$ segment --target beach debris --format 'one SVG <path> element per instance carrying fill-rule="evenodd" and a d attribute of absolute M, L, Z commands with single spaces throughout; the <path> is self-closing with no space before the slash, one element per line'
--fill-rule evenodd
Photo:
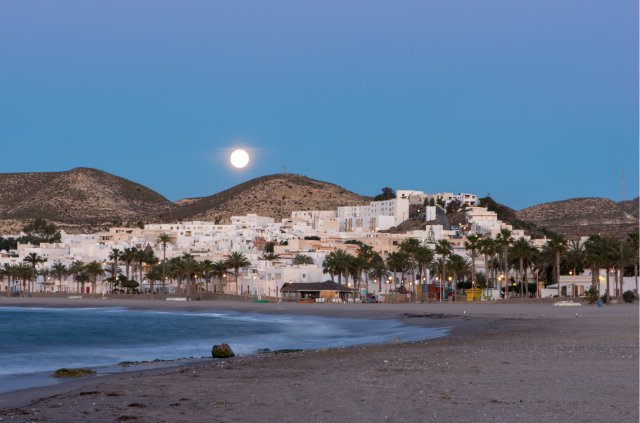
<path fill-rule="evenodd" d="M 396 343 L 400 342 L 399 338 L 394 338 L 392 342 Z"/>
<path fill-rule="evenodd" d="M 89 369 L 84 369 L 80 368 L 76 369 L 69 369 L 63 368 L 55 371 L 53 374 L 49 375 L 49 377 L 64 378 L 75 378 L 84 377 L 90 374 L 96 374 L 96 371 Z"/>
<path fill-rule="evenodd" d="M 228 344 L 223 343 L 219 345 L 214 345 L 212 349 L 212 358 L 225 358 L 234 357 L 235 355 L 231 348 L 230 348 Z"/>
<path fill-rule="evenodd" d="M 273 351 L 273 353 L 278 354 L 288 353 L 299 352 L 304 351 L 301 349 L 280 349 L 282 350 L 277 350 Z"/>

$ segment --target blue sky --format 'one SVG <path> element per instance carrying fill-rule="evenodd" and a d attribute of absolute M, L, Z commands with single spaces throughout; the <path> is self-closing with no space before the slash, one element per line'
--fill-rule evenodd
<path fill-rule="evenodd" d="M 146 185 L 174 201 L 181 198 L 210 195 L 258 176 L 287 171 L 338 184 L 363 195 L 376 195 L 382 187 L 489 194 L 498 201 L 517 209 L 544 202 L 577 197 L 607 197 L 619 201 L 621 171 L 625 171 L 627 200 L 638 195 L 639 166 L 638 75 L 638 1 L 614 1 L 369 1 L 202 1 L 153 1 L 68 2 L 1 2 L 0 8 L 0 114 L 1 172 L 60 171 L 82 166 L 97 168 Z M 234 148 L 246 148 L 252 157 L 248 168 L 231 169 L 227 157 Z"/>

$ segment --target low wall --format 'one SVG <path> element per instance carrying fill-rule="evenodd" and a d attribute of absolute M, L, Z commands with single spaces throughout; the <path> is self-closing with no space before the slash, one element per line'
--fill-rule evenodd
<path fill-rule="evenodd" d="M 584 303 L 588 302 L 582 297 L 577 297 L 573 298 L 569 297 L 562 297 L 558 298 L 521 298 L 499 299 L 494 302 L 500 304 L 551 304 L 560 301 L 570 301 Z"/>
<path fill-rule="evenodd" d="M 198 297 L 205 301 L 235 301 L 250 302 L 254 300 L 254 295 L 248 295 L 244 296 L 240 295 L 226 294 L 201 293 L 199 294 L 192 294 L 191 297 L 194 301 Z M 68 298 L 71 296 L 80 296 L 84 299 L 89 299 L 93 298 L 98 299 L 104 296 L 101 294 L 93 294 L 65 293 L 52 293 L 34 292 L 32 293 L 24 292 L 22 297 L 45 298 Z M 112 299 L 125 299 L 144 300 L 151 301 L 152 294 L 105 294 L 104 298 Z M 153 301 L 166 301 L 166 298 L 186 297 L 185 294 L 178 295 L 174 294 L 153 294 Z M 261 297 L 271 302 L 275 302 L 275 298 L 267 297 Z M 13 298 L 19 296 L 18 293 L 11 293 Z M 0 296 L 6 296 L 6 293 L 2 293 Z"/>

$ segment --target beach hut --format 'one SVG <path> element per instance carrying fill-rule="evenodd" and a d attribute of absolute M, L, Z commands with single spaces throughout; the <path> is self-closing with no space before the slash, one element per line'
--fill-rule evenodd
<path fill-rule="evenodd" d="M 328 280 L 324 282 L 304 283 L 285 283 L 280 290 L 283 302 L 294 302 L 307 300 L 311 301 L 317 298 L 324 298 L 327 300 L 338 299 L 346 300 L 355 298 L 355 294 L 358 290 Z"/>

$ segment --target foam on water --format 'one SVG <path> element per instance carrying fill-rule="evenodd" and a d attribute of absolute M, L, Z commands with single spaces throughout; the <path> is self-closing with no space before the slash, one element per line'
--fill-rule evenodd
<path fill-rule="evenodd" d="M 209 356 L 212 345 L 227 342 L 237 354 L 253 353 L 258 349 L 312 349 L 391 341 L 394 337 L 406 341 L 443 336 L 449 332 L 447 328 L 427 328 L 404 325 L 398 321 L 384 320 L 344 319 L 310 316 L 248 314 L 215 311 L 189 313 L 127 310 L 122 308 L 44 309 L 8 307 L 0 309 L 0 378 L 53 370 L 64 367 L 92 367 L 112 365 L 119 362 Z"/>

